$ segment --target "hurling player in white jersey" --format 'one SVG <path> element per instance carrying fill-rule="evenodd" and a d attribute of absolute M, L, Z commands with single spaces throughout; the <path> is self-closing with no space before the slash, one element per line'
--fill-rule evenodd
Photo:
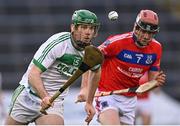
<path fill-rule="evenodd" d="M 34 121 L 38 125 L 64 125 L 63 106 L 64 99 L 68 92 L 68 89 L 63 92 L 54 102 L 52 105 L 49 101 L 51 97 L 72 75 L 78 68 L 82 62 L 82 58 L 84 54 L 84 48 L 91 44 L 91 40 L 96 37 L 98 32 L 99 26 L 99 22 L 96 15 L 92 12 L 88 10 L 78 10 L 73 13 L 72 17 L 71 32 L 63 32 L 55 34 L 42 44 L 35 54 L 27 70 L 20 81 L 20 85 L 15 90 L 10 104 L 10 108 L 9 115 L 6 120 L 5 125 L 26 125 Z M 93 96 L 90 96 L 86 103 L 85 108 L 87 115 L 86 122 L 90 122 L 95 114 L 95 110 L 92 103 L 93 99 Z M 41 107 L 46 108 L 47 106 L 51 106 L 47 111 L 49 115 L 45 115 L 40 112 Z M 92 69 L 92 74 L 96 74 L 99 70 L 99 65 Z M 89 92 L 93 92 L 90 89 Z"/>

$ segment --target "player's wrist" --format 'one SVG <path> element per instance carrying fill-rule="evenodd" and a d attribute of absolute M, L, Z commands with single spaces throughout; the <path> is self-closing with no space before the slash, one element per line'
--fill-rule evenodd
<path fill-rule="evenodd" d="M 93 104 L 93 100 L 87 99 L 86 102 L 86 104 Z"/>
<path fill-rule="evenodd" d="M 42 94 L 44 95 L 40 95 L 40 97 L 42 100 L 48 98 L 50 98 L 49 94 Z"/>

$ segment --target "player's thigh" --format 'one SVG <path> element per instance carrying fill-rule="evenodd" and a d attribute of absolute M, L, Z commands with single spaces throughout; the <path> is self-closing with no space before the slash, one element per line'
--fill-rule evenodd
<path fill-rule="evenodd" d="M 25 88 L 26 87 L 24 87 L 20 85 L 16 90 L 12 98 L 12 100 L 10 104 L 10 109 L 9 114 L 12 118 L 18 122 L 20 122 L 26 124 L 27 124 L 33 121 L 41 114 L 39 111 L 41 106 L 40 105 L 40 101 L 38 97 L 38 100 L 31 97 L 29 93 Z"/>
<path fill-rule="evenodd" d="M 119 112 L 117 110 L 113 109 L 109 109 L 111 108 L 107 109 L 101 113 L 99 115 L 99 120 L 102 125 L 120 125 L 120 123 Z"/>
<path fill-rule="evenodd" d="M 146 99 L 142 100 L 138 100 L 137 104 L 137 108 L 139 112 L 140 115 L 151 115 L 152 105 L 151 101 L 149 99 Z"/>
<path fill-rule="evenodd" d="M 5 121 L 5 125 L 26 125 L 26 123 L 22 123 L 15 120 L 10 116 L 7 116 L 6 120 Z"/>
<path fill-rule="evenodd" d="M 116 120 L 120 120 L 118 124 L 120 123 L 133 125 L 134 123 L 135 114 L 135 110 L 137 98 L 135 97 L 129 97 L 118 95 L 113 95 L 109 96 L 106 96 L 97 98 L 96 101 L 96 108 L 99 114 L 100 114 L 106 111 L 107 110 L 112 109 L 118 113 L 116 115 L 120 118 Z M 109 120 L 108 123 L 111 121 L 115 121 L 114 120 L 110 120 L 109 117 L 113 117 L 113 115 L 109 114 L 108 118 L 106 119 Z M 105 113 L 103 117 L 107 115 Z M 101 119 L 102 121 L 107 122 L 105 121 Z"/>
<path fill-rule="evenodd" d="M 61 116 L 54 114 L 47 114 L 49 115 L 44 115 L 35 120 L 36 125 L 64 125 L 64 120 Z"/>

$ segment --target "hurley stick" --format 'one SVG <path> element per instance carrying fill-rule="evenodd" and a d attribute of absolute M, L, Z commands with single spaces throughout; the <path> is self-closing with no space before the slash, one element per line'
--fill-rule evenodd
<path fill-rule="evenodd" d="M 85 49 L 85 54 L 83 58 L 83 60 L 80 66 L 76 71 L 68 80 L 55 94 L 51 97 L 50 102 L 51 103 L 67 88 L 76 80 L 84 73 L 93 67 L 97 65 L 102 63 L 103 61 L 103 56 L 99 49 L 95 48 L 97 47 L 91 46 L 87 46 Z M 45 108 L 41 108 L 40 112 L 44 114 L 48 114 L 47 113 L 45 110 L 49 108 L 49 107 Z"/>

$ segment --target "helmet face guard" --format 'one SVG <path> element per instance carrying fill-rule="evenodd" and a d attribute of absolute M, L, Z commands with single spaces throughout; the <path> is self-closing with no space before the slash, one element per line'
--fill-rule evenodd
<path fill-rule="evenodd" d="M 153 33 L 159 32 L 159 26 L 157 25 L 152 24 L 148 23 L 142 21 L 137 19 L 136 22 L 137 25 L 142 29 L 149 32 L 155 32 Z"/>

